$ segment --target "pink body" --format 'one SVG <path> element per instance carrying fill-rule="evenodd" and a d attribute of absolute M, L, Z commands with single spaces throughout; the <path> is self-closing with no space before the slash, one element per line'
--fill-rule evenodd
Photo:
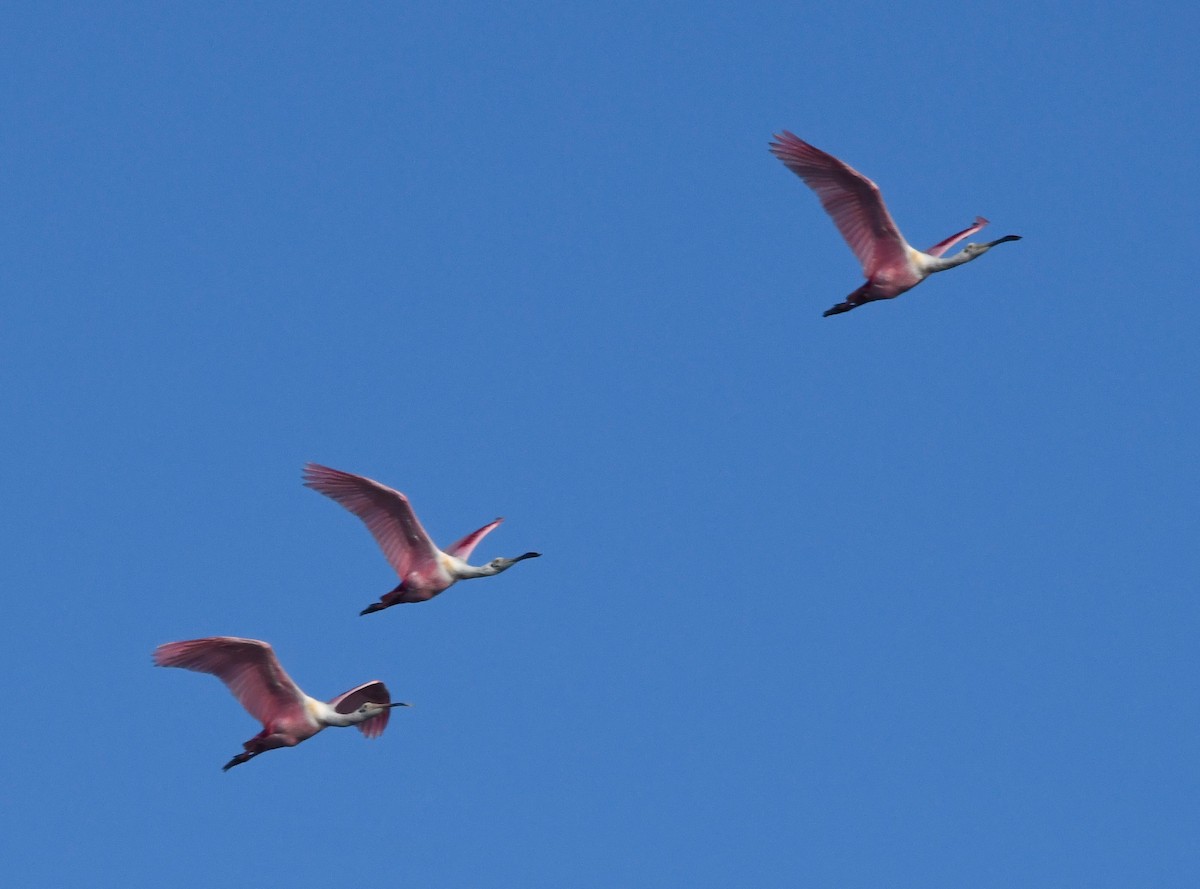
<path fill-rule="evenodd" d="M 496 559 L 485 566 L 470 566 L 466 561 L 479 542 L 503 521 L 500 517 L 465 536 L 443 551 L 438 548 L 421 525 L 404 494 L 365 477 L 311 463 L 306 465 L 303 476 L 305 485 L 331 498 L 359 517 L 371 532 L 402 582 L 361 613 L 366 614 L 399 604 L 427 601 L 445 590 L 459 580 L 493 575 L 524 559 L 538 557 L 539 553 L 529 553 L 510 559 Z"/>
<path fill-rule="evenodd" d="M 829 315 L 847 311 L 866 302 L 894 298 L 915 286 L 931 274 L 968 262 L 999 241 L 984 245 L 975 245 L 949 259 L 940 258 L 949 248 L 989 223 L 979 216 L 972 225 L 921 253 L 906 242 L 888 211 L 876 184 L 843 162 L 785 131 L 770 146 L 771 152 L 811 187 L 862 265 L 867 282 L 825 313 Z M 1018 236 L 1009 236 L 1001 240 L 1018 240 Z"/>
<path fill-rule="evenodd" d="M 365 683 L 325 703 L 307 696 L 284 671 L 270 645 L 262 641 L 232 637 L 210 637 L 160 645 L 154 652 L 154 661 L 157 666 L 177 667 L 216 675 L 230 690 L 248 712 L 263 724 L 263 730 L 243 745 L 244 751 L 226 765 L 225 770 L 267 750 L 294 746 L 332 725 L 356 725 L 366 737 L 375 738 L 382 734 L 388 723 L 392 704 L 386 686 L 378 680 Z M 358 712 L 367 702 L 380 708 L 368 716 Z"/>

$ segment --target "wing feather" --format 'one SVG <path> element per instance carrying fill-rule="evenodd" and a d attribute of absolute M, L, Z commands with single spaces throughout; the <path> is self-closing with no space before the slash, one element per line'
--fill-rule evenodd
<path fill-rule="evenodd" d="M 989 224 L 989 221 L 983 217 L 977 216 L 974 223 L 969 227 L 951 236 L 928 249 L 926 253 L 934 257 L 940 257 L 951 247 L 963 239 L 973 234 Z"/>
<path fill-rule="evenodd" d="M 480 541 L 489 533 L 502 523 L 503 518 L 498 518 L 492 522 L 472 532 L 456 542 L 445 550 L 447 554 L 466 561 Z"/>
<path fill-rule="evenodd" d="M 782 131 L 770 145 L 770 151 L 816 193 L 823 206 L 862 265 L 866 276 L 871 279 L 881 270 L 894 265 L 908 266 L 907 244 L 887 209 L 875 183 L 838 159 L 814 147 L 787 131 Z"/>
<path fill-rule="evenodd" d="M 390 564 L 403 579 L 415 568 L 426 568 L 437 564 L 437 549 L 415 515 L 405 495 L 368 478 L 309 462 L 305 467 L 303 475 L 305 485 L 331 498 L 359 517 L 371 532 Z"/>
<path fill-rule="evenodd" d="M 387 704 L 391 703 L 390 693 L 382 681 L 372 680 L 331 699 L 328 703 L 339 713 L 346 714 L 358 709 L 365 702 Z M 391 710 L 383 710 L 377 716 L 356 725 L 358 729 L 368 738 L 375 738 L 381 736 L 388 724 Z"/>
<path fill-rule="evenodd" d="M 283 669 L 270 645 L 262 641 L 232 637 L 210 637 L 160 645 L 154 652 L 154 661 L 158 666 L 182 668 L 217 675 L 249 713 L 266 725 L 290 710 L 303 706 L 304 694 Z"/>

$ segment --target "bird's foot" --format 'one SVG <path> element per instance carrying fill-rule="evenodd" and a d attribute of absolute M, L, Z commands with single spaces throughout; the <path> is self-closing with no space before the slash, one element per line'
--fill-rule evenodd
<path fill-rule="evenodd" d="M 233 767 L 246 762 L 258 754 L 254 753 L 245 752 L 235 756 L 227 763 L 222 767 L 222 771 L 227 771 Z"/>

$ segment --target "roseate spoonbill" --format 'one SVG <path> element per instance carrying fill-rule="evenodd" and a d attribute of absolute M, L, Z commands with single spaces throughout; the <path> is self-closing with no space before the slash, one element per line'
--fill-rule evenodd
<path fill-rule="evenodd" d="M 499 518 L 462 538 L 444 551 L 438 549 L 416 517 L 405 495 L 368 478 L 315 464 L 308 463 L 303 474 L 305 485 L 331 498 L 356 515 L 365 523 L 401 580 L 400 584 L 359 613 L 365 615 L 402 603 L 421 602 L 429 600 L 460 580 L 499 574 L 522 560 L 539 557 L 540 553 L 528 552 L 513 558 L 497 558 L 483 566 L 471 566 L 465 561 L 483 537 L 496 528 L 504 519 Z"/>
<path fill-rule="evenodd" d="M 876 184 L 843 162 L 805 142 L 786 130 L 769 145 L 770 151 L 813 190 L 862 265 L 867 281 L 844 300 L 823 313 L 826 317 L 851 310 L 866 302 L 894 298 L 917 285 L 931 274 L 958 266 L 977 258 L 997 244 L 1021 239 L 1019 235 L 1010 235 L 982 244 L 971 243 L 954 256 L 941 258 L 947 249 L 988 224 L 988 220 L 977 216 L 972 226 L 945 239 L 924 252 L 916 250 L 906 242 L 889 213 Z"/>
<path fill-rule="evenodd" d="M 262 641 L 232 637 L 211 637 L 159 645 L 152 656 L 157 666 L 183 668 L 217 675 L 250 714 L 263 723 L 263 731 L 243 744 L 244 752 L 234 756 L 223 768 L 224 772 L 270 749 L 294 746 L 330 726 L 356 726 L 368 739 L 380 736 L 388 724 L 391 708 L 410 705 L 402 702 L 391 702 L 388 690 L 381 681 L 375 680 L 362 684 L 325 703 L 306 695 L 284 671 L 270 645 Z"/>

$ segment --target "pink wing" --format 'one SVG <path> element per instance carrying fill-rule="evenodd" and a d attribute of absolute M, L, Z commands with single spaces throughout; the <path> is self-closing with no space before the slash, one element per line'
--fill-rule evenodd
<path fill-rule="evenodd" d="M 925 253 L 935 257 L 940 257 L 951 247 L 963 239 L 971 235 L 985 227 L 989 222 L 987 219 L 977 216 L 973 225 L 966 229 L 949 237 L 930 248 Z"/>
<path fill-rule="evenodd" d="M 160 645 L 154 652 L 154 661 L 158 666 L 183 668 L 216 675 L 251 714 L 265 725 L 303 704 L 304 694 L 283 669 L 270 645 L 261 641 L 232 637 L 212 637 Z"/>
<path fill-rule="evenodd" d="M 344 714 L 351 713 L 359 708 L 363 703 L 368 702 L 387 704 L 391 703 L 390 695 L 384 683 L 377 680 L 373 680 L 348 691 L 327 702 L 339 713 Z M 379 737 L 387 727 L 391 711 L 385 709 L 380 714 L 357 725 L 358 729 L 368 738 Z"/>
<path fill-rule="evenodd" d="M 436 564 L 438 550 L 416 517 L 405 495 L 368 478 L 310 463 L 305 468 L 303 476 L 305 485 L 331 498 L 362 519 L 383 551 L 390 564 L 404 580 L 414 568 L 425 568 Z"/>
<path fill-rule="evenodd" d="M 785 131 L 770 146 L 770 151 L 813 190 L 862 265 L 866 276 L 871 279 L 881 270 L 894 266 L 908 267 L 907 245 L 884 204 L 878 188 L 873 182 L 838 159 L 810 145 L 789 132 Z"/>
<path fill-rule="evenodd" d="M 478 543 L 489 533 L 502 523 L 503 518 L 498 519 L 467 535 L 446 549 L 445 553 L 466 561 Z"/>

